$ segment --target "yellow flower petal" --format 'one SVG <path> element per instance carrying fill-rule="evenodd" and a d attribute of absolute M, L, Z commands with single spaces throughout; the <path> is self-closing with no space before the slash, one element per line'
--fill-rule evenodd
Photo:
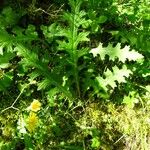
<path fill-rule="evenodd" d="M 27 129 L 31 132 L 33 132 L 36 128 L 38 124 L 39 119 L 37 115 L 35 113 L 31 112 L 27 120 Z"/>
<path fill-rule="evenodd" d="M 39 111 L 41 107 L 41 103 L 37 100 L 35 100 L 31 103 L 30 108 L 31 110 L 35 112 Z"/>

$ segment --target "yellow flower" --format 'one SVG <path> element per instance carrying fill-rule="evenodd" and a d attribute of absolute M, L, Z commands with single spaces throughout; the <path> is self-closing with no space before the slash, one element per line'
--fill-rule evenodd
<path fill-rule="evenodd" d="M 38 117 L 35 113 L 31 112 L 29 115 L 29 116 L 27 120 L 27 129 L 31 132 L 33 132 L 36 128 L 37 127 L 39 118 Z"/>
<path fill-rule="evenodd" d="M 31 110 L 35 112 L 39 111 L 41 107 L 41 103 L 37 100 L 35 100 L 31 103 L 30 107 L 30 111 Z"/>

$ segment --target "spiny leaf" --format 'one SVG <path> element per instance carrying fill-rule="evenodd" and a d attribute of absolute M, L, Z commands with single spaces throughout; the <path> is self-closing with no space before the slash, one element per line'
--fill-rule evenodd
<path fill-rule="evenodd" d="M 50 81 L 48 79 L 44 79 L 42 82 L 38 83 L 38 89 L 36 90 L 39 90 L 44 89 L 50 85 Z"/>
<path fill-rule="evenodd" d="M 135 91 L 133 91 L 129 92 L 129 93 L 126 97 L 126 94 L 123 99 L 123 102 L 122 103 L 126 104 L 129 108 L 133 108 L 135 105 L 135 104 L 139 102 L 138 98 L 136 97 L 138 96 Z"/>
<path fill-rule="evenodd" d="M 48 81 L 49 79 L 49 82 L 52 86 L 52 84 L 56 86 L 60 91 L 61 92 L 67 97 L 71 100 L 73 100 L 72 95 L 69 91 L 65 90 L 67 89 L 65 88 L 61 85 L 63 83 L 60 83 L 57 79 L 57 78 L 56 74 L 52 74 L 45 65 L 45 64 L 42 63 L 38 58 L 36 53 L 32 52 L 22 45 L 20 44 L 18 44 L 15 49 L 18 53 L 18 55 L 22 56 L 23 58 L 24 56 L 24 61 L 27 62 L 28 62 L 28 64 L 30 67 L 34 67 L 36 69 L 39 74 L 39 75 L 43 77 L 44 76 L 47 80 Z"/>
<path fill-rule="evenodd" d="M 6 52 L 6 51 L 2 54 L 4 55 L 0 55 L 0 68 L 6 68 L 10 65 L 9 61 L 13 58 L 14 58 L 15 54 L 14 53 Z"/>
<path fill-rule="evenodd" d="M 89 49 L 90 48 L 83 48 L 79 50 L 78 53 L 78 58 L 79 58 L 88 53 Z"/>
<path fill-rule="evenodd" d="M 48 27 L 43 25 L 41 26 L 41 30 L 42 30 L 45 37 L 51 40 L 53 40 L 54 37 L 63 36 L 64 31 L 63 30 L 60 26 L 55 23 L 54 23 L 49 26 Z"/>
<path fill-rule="evenodd" d="M 112 44 L 110 44 L 106 47 L 103 47 L 101 42 L 98 47 L 91 50 L 90 53 L 92 53 L 95 58 L 98 54 L 99 54 L 102 60 L 104 60 L 106 55 L 108 55 L 110 59 L 114 61 L 116 58 L 120 59 L 118 60 L 124 63 L 128 58 L 129 61 L 134 60 L 132 61 L 137 61 L 139 59 L 143 59 L 143 55 L 141 54 L 140 54 L 134 50 L 130 51 L 130 47 L 129 46 L 125 46 L 122 50 L 121 48 L 121 44 L 119 42 L 114 48 Z"/>
<path fill-rule="evenodd" d="M 127 79 L 130 75 L 131 74 L 132 74 L 131 70 L 127 69 L 128 68 L 124 65 L 122 69 L 120 69 L 116 66 L 115 66 L 111 69 L 113 69 L 113 72 L 108 69 L 104 74 L 105 75 L 105 79 L 100 76 L 96 77 L 96 79 L 98 82 L 101 88 L 102 87 L 106 92 L 107 90 L 107 85 L 110 85 L 113 89 L 117 86 L 116 81 L 119 83 L 125 83 L 126 81 L 125 76 Z"/>
<path fill-rule="evenodd" d="M 81 42 L 85 41 L 89 41 L 90 40 L 86 37 L 89 35 L 89 32 L 83 32 L 79 33 L 75 42 L 76 46 L 77 45 Z"/>
<path fill-rule="evenodd" d="M 80 10 L 80 6 L 82 2 L 81 0 L 69 0 L 69 4 L 71 8 L 72 12 L 79 11 Z"/>
<path fill-rule="evenodd" d="M 10 86 L 11 82 L 12 82 L 13 74 L 12 72 L 8 72 L 4 73 L 4 74 L 2 78 L 0 78 L 0 91 L 2 91 L 6 90 L 6 88 Z"/>
<path fill-rule="evenodd" d="M 39 76 L 39 73 L 37 71 L 33 71 L 30 75 L 29 73 L 30 80 L 33 80 Z"/>
<path fill-rule="evenodd" d="M 13 50 L 12 46 L 14 42 L 14 40 L 13 42 L 14 38 L 10 36 L 9 35 L 5 30 L 1 30 L 0 28 L 0 54 L 3 55 L 3 49 L 6 48 L 7 52 L 12 52 Z"/>

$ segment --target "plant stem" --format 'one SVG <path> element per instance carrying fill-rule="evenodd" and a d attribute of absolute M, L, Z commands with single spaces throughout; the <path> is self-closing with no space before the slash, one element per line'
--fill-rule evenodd
<path fill-rule="evenodd" d="M 78 70 L 78 62 L 77 49 L 77 45 L 75 45 L 75 42 L 77 38 L 78 30 L 76 26 L 76 17 L 77 15 L 75 11 L 75 15 L 74 13 L 73 17 L 72 32 L 72 42 L 71 40 L 73 55 L 74 69 L 74 71 L 75 79 L 77 91 L 78 94 L 77 94 L 80 99 L 80 95 L 81 97 L 80 91 L 79 79 Z"/>

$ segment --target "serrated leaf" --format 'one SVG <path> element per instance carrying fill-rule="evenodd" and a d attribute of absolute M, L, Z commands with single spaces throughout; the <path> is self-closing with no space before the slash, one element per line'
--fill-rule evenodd
<path fill-rule="evenodd" d="M 84 28 L 87 28 L 91 25 L 92 21 L 93 20 L 88 19 L 90 20 L 85 20 L 82 24 L 83 29 Z"/>
<path fill-rule="evenodd" d="M 59 44 L 58 48 L 60 49 L 58 50 L 64 50 L 68 52 L 68 53 L 72 53 L 70 51 L 71 47 L 72 46 L 65 41 L 57 41 L 58 45 Z"/>
<path fill-rule="evenodd" d="M 0 55 L 3 55 L 3 46 L 1 44 L 0 49 Z"/>
<path fill-rule="evenodd" d="M 138 59 L 142 59 L 144 58 L 142 54 L 139 53 L 134 50 L 130 51 L 130 47 L 129 46 L 125 46 L 122 50 L 121 48 L 121 44 L 119 42 L 114 48 L 112 44 L 110 44 L 106 47 L 103 47 L 101 42 L 98 47 L 91 50 L 90 53 L 92 53 L 95 58 L 98 54 L 99 54 L 102 60 L 104 60 L 106 55 L 108 55 L 111 61 L 112 60 L 114 61 L 117 57 L 119 60 L 120 61 L 124 63 L 128 58 L 129 61 L 134 60 L 132 61 L 137 61 Z"/>
<path fill-rule="evenodd" d="M 89 34 L 89 32 L 83 32 L 79 33 L 75 42 L 77 46 L 80 42 L 86 41 L 90 41 L 89 40 L 87 37 Z"/>
<path fill-rule="evenodd" d="M 43 33 L 45 36 L 46 37 L 50 39 L 54 39 L 52 38 L 59 36 L 63 36 L 63 30 L 60 26 L 55 23 L 54 23 L 49 26 L 48 27 L 43 25 L 41 27 L 41 31 L 42 29 Z"/>
<path fill-rule="evenodd" d="M 135 94 L 136 96 L 136 92 L 134 91 L 130 91 L 132 92 L 128 92 L 130 93 L 126 96 L 124 96 L 123 101 L 122 103 L 126 104 L 129 108 L 132 108 L 136 105 L 134 104 L 139 102 L 140 101 L 136 98 Z"/>
<path fill-rule="evenodd" d="M 0 54 L 3 55 L 3 51 L 5 50 L 3 50 L 5 47 L 7 52 L 11 52 L 12 54 L 13 50 L 12 46 L 14 42 L 13 40 L 15 40 L 13 38 L 15 37 L 12 37 L 4 30 L 0 29 Z"/>
<path fill-rule="evenodd" d="M 78 51 L 78 58 L 79 58 L 88 53 L 89 52 L 89 48 L 84 48 Z"/>
<path fill-rule="evenodd" d="M 125 83 L 126 81 L 125 77 L 126 78 L 127 78 L 131 75 L 129 74 L 132 74 L 131 70 L 127 69 L 128 68 L 124 65 L 122 69 L 120 69 L 116 66 L 115 66 L 112 68 L 113 72 L 108 69 L 105 73 L 104 71 L 105 79 L 99 76 L 95 79 L 98 81 L 98 82 L 101 88 L 102 87 L 106 92 L 107 90 L 107 85 L 111 86 L 113 89 L 117 86 L 116 81 L 120 84 L 121 83 Z"/>
<path fill-rule="evenodd" d="M 29 75 L 30 79 L 33 80 L 39 76 L 39 73 L 35 71 L 30 74 Z"/>
<path fill-rule="evenodd" d="M 112 71 L 110 75 L 110 70 L 109 70 L 104 73 L 107 79 L 108 80 L 109 80 L 108 84 L 112 86 L 112 88 L 116 87 L 116 84 L 114 84 L 115 82 L 113 81 L 117 81 L 119 83 L 125 83 L 126 82 L 125 77 L 129 77 L 130 74 L 132 74 L 131 70 L 127 69 L 128 68 L 124 65 L 122 69 L 119 69 L 117 66 L 113 67 L 113 73 Z"/>
<path fill-rule="evenodd" d="M 16 55 L 14 53 L 6 52 L 6 51 L 2 54 L 4 55 L 0 55 L 0 68 L 5 68 L 9 67 L 10 63 L 9 65 L 9 61 Z"/>
<path fill-rule="evenodd" d="M 11 72 L 6 72 L 0 80 L 0 91 L 5 91 L 7 87 L 9 87 L 11 83 L 13 77 L 13 73 Z"/>
<path fill-rule="evenodd" d="M 28 25 L 28 27 L 25 31 L 25 33 L 29 39 L 35 39 L 39 36 L 38 35 L 36 31 L 36 27 L 33 25 Z"/>
<path fill-rule="evenodd" d="M 105 79 L 101 78 L 103 77 L 97 76 L 99 77 L 95 77 L 97 78 L 95 79 L 98 84 L 99 87 L 98 88 L 103 88 L 105 92 L 106 91 L 109 90 L 107 88 L 107 84 L 105 83 Z M 98 89 L 98 90 L 99 90 L 100 89 Z"/>
<path fill-rule="evenodd" d="M 48 79 L 45 79 L 39 83 L 38 84 L 38 89 L 37 90 L 45 89 L 47 86 L 48 88 L 48 86 L 50 82 Z"/>
<path fill-rule="evenodd" d="M 84 17 L 86 13 L 83 11 L 79 11 L 76 9 L 75 11 L 77 12 L 75 14 L 69 13 L 64 13 L 63 18 L 66 22 L 67 20 L 70 26 L 71 27 L 75 25 L 76 27 L 77 28 L 83 24 L 85 24 L 86 21 L 85 18 L 82 17 Z"/>

